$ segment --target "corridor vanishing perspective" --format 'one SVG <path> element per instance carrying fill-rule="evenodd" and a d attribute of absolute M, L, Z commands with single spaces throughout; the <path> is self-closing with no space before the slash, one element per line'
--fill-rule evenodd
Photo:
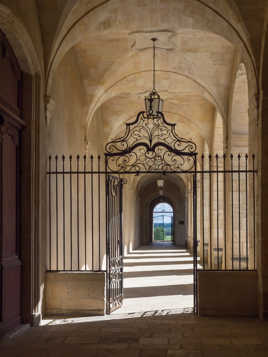
<path fill-rule="evenodd" d="M 268 204 L 268 104 L 268 0 L 0 0 L 0 336 L 7 336 L 0 348 L 0 353 L 22 356 L 28 354 L 52 355 L 54 346 L 63 355 L 87 354 L 94 356 L 118 355 L 203 357 L 216 356 L 262 355 L 268 346 L 264 337 L 265 323 L 247 319 L 268 318 L 268 222 L 266 215 Z M 27 326 L 36 326 L 28 332 Z"/>
<path fill-rule="evenodd" d="M 130 32 L 131 25 L 118 19 L 118 26 L 113 27 L 115 44 L 119 39 L 122 47 L 110 57 L 110 65 L 101 62 L 106 55 L 96 43 L 96 55 L 92 58 L 88 40 L 82 36 L 70 50 L 77 57 L 82 80 L 86 86 L 87 118 L 84 141 L 72 146 L 76 153 L 65 143 L 56 146 L 54 131 L 50 133 L 51 148 L 47 163 L 46 310 L 46 315 L 77 314 L 108 315 L 117 311 L 132 312 L 187 308 L 200 315 L 226 313 L 251 316 L 257 314 L 257 301 L 255 291 L 257 268 L 257 175 L 256 145 L 251 142 L 256 130 L 249 117 L 249 96 L 252 90 L 248 85 L 252 69 L 242 58 L 237 58 L 234 43 L 210 29 L 177 32 L 173 34 L 173 30 L 159 30 Z M 134 19 L 135 29 L 149 25 L 147 15 L 155 12 L 150 0 L 150 5 Z M 140 248 L 157 243 L 174 243 L 173 249 L 149 253 Z M 93 79 L 87 69 L 89 63 L 103 66 Z M 126 2 L 121 2 L 117 13 L 124 19 L 129 10 Z M 166 6 L 181 15 L 177 2 L 170 0 Z M 223 293 L 232 287 L 233 301 L 230 305 Z M 103 31 L 99 38 L 108 48 L 111 44 Z M 219 280 L 222 276 L 222 289 L 217 289 L 217 295 L 213 294 L 213 288 Z M 57 132 L 65 120 L 58 111 L 59 122 L 54 128 Z M 201 52 L 205 71 L 199 71 L 200 61 L 196 53 Z M 242 290 L 246 297 L 243 304 L 236 305 Z M 226 106 L 232 81 L 232 101 Z M 182 53 L 187 54 L 185 58 L 189 66 L 184 66 Z M 51 88 L 53 92 L 58 90 L 54 81 Z M 206 51 L 201 50 L 200 43 L 206 44 Z M 228 121 L 225 115 L 227 111 L 232 113 Z"/>
<path fill-rule="evenodd" d="M 148 312 L 161 313 L 171 313 L 193 312 L 193 288 L 193 258 L 186 249 L 180 249 L 170 244 L 152 244 L 154 245 L 141 247 L 124 256 L 124 282 L 123 286 L 124 300 L 123 306 L 113 314 L 138 313 L 144 313 Z"/>

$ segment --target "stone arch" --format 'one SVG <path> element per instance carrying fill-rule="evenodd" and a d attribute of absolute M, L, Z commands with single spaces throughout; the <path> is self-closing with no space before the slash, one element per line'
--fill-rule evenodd
<path fill-rule="evenodd" d="M 1 4 L 0 5 L 0 28 L 7 38 L 16 56 L 20 66 L 23 72 L 33 75 L 38 72 L 43 78 L 43 69 L 38 58 L 37 54 L 30 36 L 25 28 L 23 24 L 14 14 L 9 8 Z"/>
<path fill-rule="evenodd" d="M 208 127 L 208 120 L 214 121 L 214 112 L 218 111 L 222 113 L 221 107 L 214 94 L 210 92 L 207 88 L 192 77 L 180 73 L 168 71 L 158 71 L 157 72 L 159 83 L 159 91 L 164 100 L 164 112 L 170 122 L 175 122 L 180 121 L 180 131 L 186 130 L 183 135 L 192 139 L 198 144 L 199 151 L 203 151 L 203 140 L 209 140 L 208 136 L 211 130 Z M 101 112 L 99 118 L 104 117 L 106 132 L 112 134 L 106 140 L 116 137 L 120 131 L 124 130 L 124 124 L 131 118 L 136 117 L 137 113 L 144 108 L 144 97 L 146 92 L 141 91 L 142 88 L 136 85 L 137 82 L 149 83 L 148 88 L 150 88 L 151 78 L 151 71 L 147 70 L 142 72 L 129 74 L 126 79 L 126 83 L 122 85 L 122 79 L 117 87 L 116 82 L 96 103 L 96 109 L 93 113 L 93 119 L 96 113 Z M 176 100 L 180 100 L 180 87 L 185 84 L 184 88 L 188 87 L 187 92 L 191 93 L 187 100 L 200 100 L 200 109 L 204 102 L 207 108 L 209 107 L 209 111 L 202 116 L 206 118 L 206 122 L 201 125 L 201 110 L 200 113 L 200 118 L 193 117 L 188 108 L 184 114 L 180 109 L 180 106 L 176 106 L 170 99 Z M 125 100 L 127 91 L 131 90 L 133 84 L 138 87 L 133 89 L 135 95 L 135 99 L 133 97 L 128 97 L 128 108 L 132 107 L 132 114 L 125 115 L 124 109 L 126 104 Z M 93 120 L 88 120 L 86 135 L 86 142 L 90 142 L 90 137 L 92 134 L 91 124 Z M 123 110 L 117 114 L 117 115 L 109 110 L 109 105 L 115 105 Z M 168 79 L 175 89 L 168 88 L 166 84 Z M 178 88 L 176 83 L 182 83 Z M 193 107 L 189 104 L 189 108 Z M 138 95 L 135 94 L 138 91 Z"/>
<path fill-rule="evenodd" d="M 51 97 L 57 96 L 57 92 L 54 86 L 55 80 L 52 72 L 56 69 L 58 64 L 63 62 L 59 58 L 66 58 L 65 54 L 68 52 L 74 55 L 78 55 L 84 50 L 86 60 L 90 61 L 90 48 L 91 44 L 98 46 L 98 42 L 101 37 L 103 41 L 106 35 L 110 40 L 111 33 L 116 33 L 117 28 L 113 26 L 121 26 L 123 39 L 121 42 L 131 40 L 131 44 L 126 48 L 130 48 L 134 37 L 133 33 L 138 33 L 137 28 L 128 32 L 128 25 L 113 21 L 108 22 L 106 10 L 108 5 L 111 6 L 112 11 L 110 13 L 111 17 L 116 16 L 120 19 L 122 9 L 118 7 L 118 0 L 104 2 L 89 10 L 89 5 L 82 1 L 73 6 L 69 5 L 77 15 L 76 19 L 72 18 L 71 11 L 69 14 L 65 13 L 66 21 L 60 20 L 65 28 L 65 34 L 58 28 L 58 40 L 62 34 L 62 41 L 56 45 L 57 39 L 54 42 L 54 46 L 60 46 L 55 58 L 49 70 L 48 81 L 54 81 L 51 90 Z M 133 71 L 138 73 L 147 72 L 139 76 L 137 82 L 144 81 L 150 74 L 151 63 L 149 59 L 149 51 L 148 47 L 145 48 L 148 53 L 147 59 L 142 64 L 139 68 L 135 67 L 129 70 L 123 69 L 121 67 L 132 61 L 135 63 L 133 52 L 125 50 L 125 45 L 117 52 L 120 53 L 119 59 L 106 60 L 111 63 L 103 68 L 103 72 L 100 62 L 96 81 L 92 80 L 88 72 L 84 71 L 86 67 L 86 62 L 79 62 L 78 64 L 82 74 L 85 73 L 84 78 L 82 75 L 81 91 L 85 99 L 84 107 L 82 115 L 83 121 L 81 128 L 82 133 L 78 133 L 83 139 L 76 144 L 86 151 L 91 141 L 89 137 L 89 129 L 90 121 L 95 118 L 99 108 L 106 104 L 109 100 L 124 94 L 124 88 L 127 88 L 127 84 L 130 79 L 126 78 L 126 86 L 123 82 L 124 78 L 128 76 L 133 74 L 133 78 L 135 77 Z M 179 15 L 190 16 L 192 25 L 185 23 L 185 18 L 180 21 L 180 17 L 176 18 L 170 30 L 160 30 L 153 26 L 147 30 L 147 38 L 154 31 L 165 37 L 167 33 L 174 39 L 172 36 L 180 36 L 184 33 L 192 34 L 193 37 L 197 33 L 203 33 L 204 37 L 209 36 L 215 36 L 215 43 L 220 42 L 220 46 L 227 43 L 232 47 L 231 51 L 240 52 L 248 72 L 250 73 L 249 78 L 252 84 L 250 87 L 255 88 L 254 79 L 254 66 L 248 52 L 243 47 L 241 36 L 246 44 L 247 40 L 242 23 L 238 24 L 240 36 L 234 34 L 234 30 L 228 21 L 234 25 L 230 10 L 228 17 L 223 6 L 217 11 L 223 13 L 226 18 L 230 17 L 227 22 L 223 20 L 219 20 L 219 25 L 216 20 L 211 18 L 213 12 L 209 7 L 201 7 L 200 2 L 193 0 L 188 0 L 186 8 L 187 14 Z M 203 76 L 200 81 L 198 72 L 193 72 L 189 79 L 197 81 L 196 86 L 200 86 L 199 93 L 209 101 L 214 102 L 217 109 L 221 114 L 223 119 L 227 118 L 229 105 L 228 107 L 229 88 L 224 81 L 217 81 L 215 76 L 213 77 L 214 68 L 212 69 L 207 64 L 203 57 L 202 57 L 207 66 L 208 76 L 209 80 L 203 79 L 206 75 L 206 71 L 199 71 Z M 179 63 L 177 68 L 168 68 L 164 65 L 159 66 L 159 76 L 164 76 L 163 73 L 166 69 L 174 75 L 188 75 L 187 70 L 190 68 L 199 69 L 198 60 L 193 64 L 186 54 L 187 61 L 184 64 L 184 68 L 180 68 Z M 189 14 L 189 2 L 194 3 L 193 8 L 199 11 L 205 8 L 204 12 L 204 16 L 212 19 L 209 25 L 204 22 L 199 13 L 196 20 L 196 15 Z M 172 0 L 168 0 L 163 6 L 170 11 L 173 9 L 175 2 Z M 214 63 L 219 63 L 225 57 L 218 54 L 213 57 L 212 53 Z M 170 63 L 179 62 L 182 57 L 178 50 L 175 61 L 169 61 Z M 98 66 L 94 56 L 90 65 L 92 69 Z M 222 78 L 230 79 L 232 71 L 229 72 L 225 76 L 225 72 Z M 212 8 L 217 6 L 212 2 L 207 1 Z M 134 19 L 130 18 L 130 22 L 138 23 L 134 16 Z M 91 36 L 92 38 L 96 35 L 96 40 L 91 42 Z M 230 69 L 233 64 L 233 58 L 230 61 Z M 219 73 L 221 69 L 217 68 L 215 73 Z M 103 25 L 107 19 L 107 28 Z M 186 41 L 183 39 L 184 43 L 191 43 L 191 41 Z M 83 11 L 79 6 L 83 3 Z M 81 9 L 80 18 L 77 14 Z M 121 8 L 125 8 L 124 1 Z M 87 57 L 86 49 L 89 53 L 89 57 Z M 81 54 L 78 58 L 84 58 Z M 186 0 L 181 1 L 176 3 L 182 3 Z M 96 20 L 92 14 L 96 15 Z M 178 43 L 182 40 L 178 38 Z M 211 43 L 212 51 L 213 53 L 213 46 Z M 135 0 L 134 4 L 138 7 Z M 223 51 L 228 57 L 227 52 Z M 65 41 L 70 42 L 68 45 Z M 232 15 L 237 19 L 236 15 Z M 178 80 L 174 78 L 174 82 Z M 254 88 L 252 92 L 256 92 Z M 131 89 L 130 92 L 135 93 Z M 166 82 L 163 79 L 162 83 Z M 99 118 L 103 117 L 100 114 Z M 224 25 L 220 22 L 223 21 Z"/>
<path fill-rule="evenodd" d="M 145 174 L 140 179 L 136 187 L 136 192 L 142 199 L 139 204 L 140 220 L 139 219 L 140 229 L 140 245 L 146 245 L 152 243 L 152 207 L 157 202 L 161 202 L 163 199 L 173 207 L 174 217 L 174 243 L 179 246 L 185 246 L 187 238 L 187 225 L 188 221 L 187 212 L 187 205 L 186 178 L 179 175 L 169 175 L 165 176 L 154 174 Z M 165 180 L 163 194 L 159 194 L 156 182 L 160 178 Z"/>
<path fill-rule="evenodd" d="M 55 71 L 61 60 L 71 47 L 77 43 L 85 33 L 90 33 L 90 31 L 99 28 L 106 29 L 113 24 L 119 25 L 122 22 L 116 18 L 124 5 L 120 0 L 116 1 L 107 0 L 97 2 L 93 6 L 82 0 L 75 6 L 69 6 L 70 10 L 69 16 L 65 15 L 66 21 L 62 21 L 61 29 L 58 30 L 58 37 L 55 39 L 49 62 L 47 86 L 47 94 L 50 92 L 51 82 Z M 249 71 L 255 72 L 255 81 L 257 80 L 256 75 L 256 67 L 245 29 L 240 18 L 238 20 L 237 8 L 230 7 L 227 2 L 219 5 L 214 2 L 201 0 L 192 0 L 191 8 L 195 8 L 194 14 L 200 14 L 200 19 L 199 29 L 207 29 L 211 32 L 218 34 L 224 37 L 242 48 L 243 56 L 247 58 L 246 62 L 249 67 Z M 110 15 L 110 19 L 105 20 L 101 15 L 101 23 L 102 27 L 94 26 L 89 30 L 87 21 L 93 26 L 93 16 L 95 21 L 98 16 L 96 16 L 98 11 L 104 11 L 104 9 L 109 9 L 109 5 L 111 11 L 107 11 Z M 168 1 L 172 4 L 176 2 L 176 6 L 183 6 L 190 11 L 188 6 L 184 6 L 184 0 L 180 2 Z M 187 22 L 184 18 L 181 22 L 187 26 Z M 214 21 L 216 16 L 218 21 Z M 189 5 L 189 0 L 187 0 L 187 4 Z M 178 18 L 176 22 L 180 22 Z"/>
<path fill-rule="evenodd" d="M 87 117 L 87 122 L 89 127 L 92 118 L 93 118 L 95 111 L 108 100 L 109 100 L 115 96 L 119 95 L 118 90 L 122 91 L 118 85 L 123 85 L 124 80 L 127 84 L 130 79 L 134 80 L 135 78 L 139 78 L 143 76 L 151 75 L 151 70 L 146 70 L 136 73 L 131 73 L 125 77 L 113 83 L 108 87 L 103 89 L 103 93 L 101 93 L 94 98 L 89 110 Z M 178 81 L 180 78 L 184 78 L 187 80 L 192 82 L 196 88 L 195 91 L 216 107 L 221 114 L 224 119 L 225 117 L 225 111 L 221 104 L 218 100 L 215 94 L 203 83 L 199 81 L 192 76 L 189 76 L 184 73 L 180 73 L 173 71 L 164 71 L 158 70 L 158 76 L 161 77 L 161 74 L 168 76 L 175 76 Z M 160 84 L 162 79 L 159 79 Z"/>

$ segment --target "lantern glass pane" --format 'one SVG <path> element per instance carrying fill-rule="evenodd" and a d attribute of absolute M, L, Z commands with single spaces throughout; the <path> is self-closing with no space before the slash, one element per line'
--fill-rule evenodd
<path fill-rule="evenodd" d="M 161 112 L 162 114 L 163 110 L 163 101 L 164 100 L 160 99 L 159 106 L 159 112 Z"/>
<path fill-rule="evenodd" d="M 150 101 L 148 97 L 145 97 L 145 107 L 147 115 L 149 114 L 150 110 Z"/>
<path fill-rule="evenodd" d="M 145 98 L 145 106 L 146 112 L 148 116 L 157 116 L 158 112 L 162 112 L 163 108 L 163 100 L 162 100 L 157 92 L 152 92 L 146 97 Z"/>
<path fill-rule="evenodd" d="M 154 116 L 157 115 L 158 111 L 159 113 L 159 107 L 160 99 L 156 97 L 153 99 L 152 105 L 152 109 L 153 113 L 152 113 Z"/>

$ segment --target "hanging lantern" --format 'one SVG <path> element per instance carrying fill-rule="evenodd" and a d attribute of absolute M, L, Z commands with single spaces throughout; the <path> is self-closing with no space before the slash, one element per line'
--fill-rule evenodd
<path fill-rule="evenodd" d="M 145 97 L 145 111 L 139 111 L 135 120 L 130 123 L 126 123 L 125 132 L 123 136 L 115 139 L 106 144 L 105 150 L 106 150 L 107 167 L 110 171 L 119 172 L 123 172 L 130 171 L 138 173 L 141 171 L 150 172 L 186 171 L 192 170 L 196 164 L 196 145 L 193 141 L 180 137 L 176 133 L 175 128 L 176 124 L 167 122 L 163 113 L 163 101 L 156 89 L 155 82 L 156 67 L 155 64 L 155 46 L 156 38 L 152 38 L 153 44 L 153 88 L 149 94 Z M 159 179 L 156 183 L 161 197 L 164 193 L 164 179 Z"/>
<path fill-rule="evenodd" d="M 160 97 L 156 90 L 154 90 L 146 97 L 145 98 L 145 107 L 147 116 L 151 117 L 155 117 L 158 116 L 158 113 L 163 111 L 163 101 Z"/>
<path fill-rule="evenodd" d="M 157 40 L 156 38 L 152 38 L 153 44 L 153 88 L 151 92 L 148 96 L 145 97 L 145 105 L 146 113 L 148 117 L 156 117 L 159 115 L 158 113 L 163 111 L 163 101 L 158 93 L 155 88 L 155 82 L 156 84 L 155 77 L 155 71 L 156 73 L 155 66 L 155 43 Z"/>

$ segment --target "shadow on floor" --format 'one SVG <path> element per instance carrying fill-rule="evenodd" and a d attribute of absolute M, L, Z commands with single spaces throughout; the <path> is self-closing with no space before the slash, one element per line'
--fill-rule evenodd
<path fill-rule="evenodd" d="M 124 297 L 127 298 L 148 297 L 162 296 L 179 295 L 193 295 L 193 285 L 191 284 L 179 284 L 181 285 L 161 286 L 152 287 L 132 288 L 125 288 L 124 291 Z"/>
<path fill-rule="evenodd" d="M 161 276 L 174 275 L 178 276 L 185 275 L 193 275 L 193 270 L 191 269 L 186 269 L 184 270 L 179 270 L 181 271 L 175 270 L 170 270 L 160 271 L 162 270 L 156 271 L 145 271 L 147 272 L 140 271 L 128 272 L 124 272 L 124 278 L 137 277 L 144 277 Z"/>
<path fill-rule="evenodd" d="M 124 300 L 123 305 L 115 314 L 157 311 L 168 309 L 181 309 L 186 308 L 191 309 L 193 306 L 193 256 L 183 248 L 174 247 L 174 245 L 161 243 L 140 248 L 128 254 L 124 258 L 124 292 Z"/>

